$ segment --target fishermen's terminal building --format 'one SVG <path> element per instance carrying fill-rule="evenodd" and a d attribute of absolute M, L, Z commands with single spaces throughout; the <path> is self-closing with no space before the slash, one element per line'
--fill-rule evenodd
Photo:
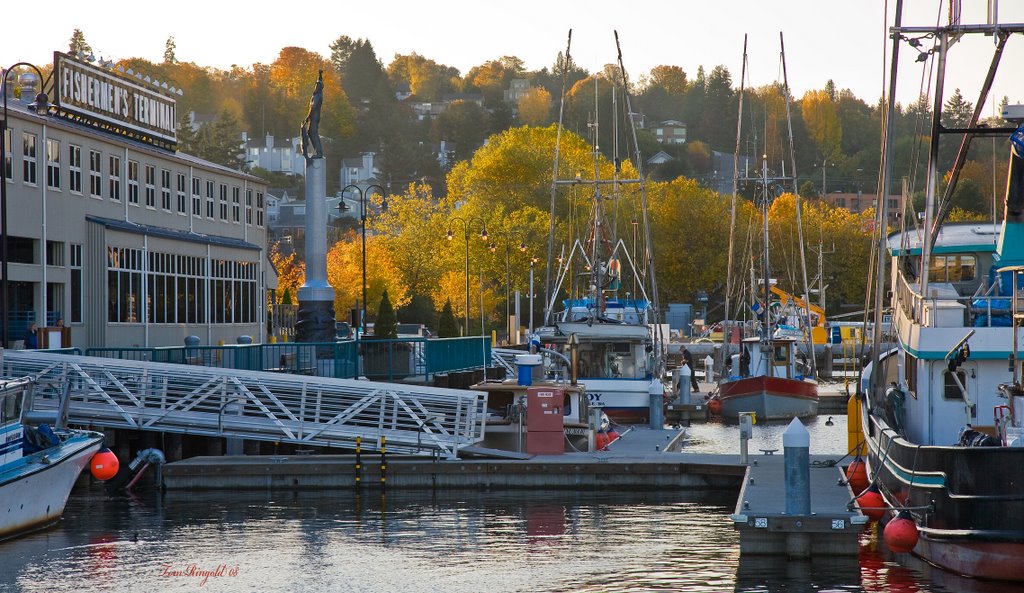
<path fill-rule="evenodd" d="M 259 178 L 177 152 L 175 127 L 179 119 L 174 98 L 166 91 L 133 76 L 122 75 L 61 53 L 55 53 L 53 74 L 43 85 L 52 107 L 42 116 L 29 106 L 35 99 L 35 76 L 9 74 L 4 149 L 8 223 L 8 337 L 12 346 L 21 339 L 29 323 L 52 327 L 59 318 L 70 328 L 71 345 L 81 348 L 182 345 L 185 336 L 197 335 L 204 344 L 231 343 L 244 334 L 260 342 L 267 328 L 266 293 L 276 285 L 276 276 L 266 254 L 265 182 Z"/>

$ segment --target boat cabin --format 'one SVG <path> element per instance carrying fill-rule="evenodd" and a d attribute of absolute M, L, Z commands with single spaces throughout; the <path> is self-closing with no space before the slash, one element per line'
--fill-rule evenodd
<path fill-rule="evenodd" d="M 23 449 L 22 445 L 24 429 L 21 423 L 21 417 L 23 401 L 23 393 L 21 389 L 4 392 L 0 392 L 0 467 L 23 457 Z"/>
<path fill-rule="evenodd" d="M 560 320 L 564 322 L 576 322 L 596 319 L 606 322 L 614 322 L 626 324 L 649 324 L 649 301 L 642 299 L 630 299 L 608 298 L 603 301 L 603 306 L 600 312 L 596 311 L 597 306 L 592 298 L 563 300 L 564 310 Z"/>
<path fill-rule="evenodd" d="M 740 353 L 732 355 L 730 374 L 731 379 L 753 376 L 769 376 L 793 379 L 804 379 L 803 374 L 797 365 L 796 346 L 796 340 L 784 337 L 771 339 L 763 343 L 760 338 L 747 338 L 742 341 Z"/>

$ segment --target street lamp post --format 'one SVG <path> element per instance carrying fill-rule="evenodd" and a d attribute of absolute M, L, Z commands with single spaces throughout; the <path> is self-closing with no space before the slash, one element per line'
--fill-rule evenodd
<path fill-rule="evenodd" d="M 355 189 L 359 192 L 362 253 L 362 303 L 360 313 L 361 317 L 360 322 L 360 340 L 366 335 L 366 303 L 367 297 L 366 244 L 366 226 L 367 216 L 366 199 L 369 197 L 359 185 L 351 184 L 342 189 L 342 196 L 350 189 Z M 386 209 L 386 191 L 382 186 L 375 184 L 371 184 L 366 187 L 366 193 L 373 189 L 377 189 L 383 197 L 382 210 Z M 342 197 L 342 204 L 344 204 L 344 197 Z"/>
<path fill-rule="evenodd" d="M 7 204 L 7 149 L 6 140 L 8 125 L 7 81 L 12 70 L 24 66 L 35 70 L 39 78 L 40 90 L 35 97 L 35 102 L 31 105 L 38 115 L 46 115 L 49 110 L 49 98 L 43 89 L 44 77 L 40 69 L 34 65 L 26 62 L 18 62 L 3 71 L 3 79 L 0 83 L 0 92 L 3 96 L 3 119 L 0 123 L 0 156 L 3 160 L 2 178 L 0 178 L 0 249 L 2 249 L 2 262 L 0 262 L 0 274 L 3 278 L 0 283 L 0 329 L 2 336 L 0 340 L 4 348 L 8 348 L 9 316 L 9 277 L 8 266 L 9 256 L 8 233 Z M 13 178 L 13 162 L 11 172 Z"/>
<path fill-rule="evenodd" d="M 507 339 L 511 344 L 510 309 L 510 246 L 511 236 L 507 233 L 503 231 L 498 231 L 495 233 L 504 236 L 505 255 L 506 263 L 506 289 L 505 293 L 506 311 L 505 322 L 507 335 Z M 519 246 L 520 251 L 525 252 L 527 248 L 525 242 L 521 240 Z M 497 243 L 493 242 L 488 246 L 492 253 L 496 251 L 497 247 Z"/>
<path fill-rule="evenodd" d="M 464 335 L 469 336 L 469 312 L 470 308 L 469 285 L 469 240 L 471 232 L 471 227 L 473 222 L 478 222 L 481 229 L 480 234 L 482 240 L 486 241 L 488 237 L 488 233 L 486 227 L 481 219 L 475 217 L 471 217 L 467 220 L 457 216 L 450 219 L 446 235 L 446 239 L 450 241 L 453 239 L 452 223 L 456 221 L 461 222 L 464 230 L 465 246 L 465 304 Z"/>

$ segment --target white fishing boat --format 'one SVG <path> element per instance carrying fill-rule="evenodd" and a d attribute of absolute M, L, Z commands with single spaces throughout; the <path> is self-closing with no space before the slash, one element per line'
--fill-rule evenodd
<path fill-rule="evenodd" d="M 61 414 L 46 414 L 33 411 L 33 378 L 0 380 L 0 539 L 5 539 L 48 526 L 60 519 L 71 490 L 82 471 L 90 462 L 102 445 L 103 435 L 95 432 L 60 428 L 56 421 Z"/>
<path fill-rule="evenodd" d="M 657 292 L 648 220 L 646 191 L 641 159 L 632 159 L 637 178 L 620 178 L 621 166 L 616 166 L 611 178 L 601 179 L 601 157 L 597 143 L 599 124 L 596 115 L 591 124 L 594 167 L 589 180 L 582 176 L 569 180 L 553 179 L 551 218 L 555 218 L 555 205 L 560 186 L 572 186 L 576 192 L 589 191 L 589 211 L 585 225 L 578 229 L 574 241 L 561 243 L 562 257 L 554 257 L 558 237 L 549 236 L 548 261 L 558 267 L 549 266 L 543 326 L 535 330 L 536 338 L 542 346 L 547 374 L 570 375 L 585 387 L 589 404 L 599 405 L 612 420 L 622 423 L 649 422 L 654 399 L 660 407 L 664 390 L 661 380 L 667 337 L 658 321 Z M 632 202 L 638 205 L 630 218 L 637 227 L 632 250 L 623 240 L 609 211 L 617 211 L 619 217 L 630 216 L 620 211 L 627 207 L 627 200 L 620 201 L 620 194 L 626 185 L 631 186 Z M 618 105 L 617 93 L 621 92 L 624 113 L 630 112 L 627 78 L 620 51 L 618 61 L 622 87 L 613 87 L 613 105 Z M 632 150 L 636 145 L 634 118 L 622 117 L 631 124 L 624 141 Z M 571 350 L 576 350 L 576 367 L 574 371 L 565 366 Z M 621 119 L 614 114 L 606 114 L 614 123 Z M 554 171 L 559 171 L 557 147 Z M 613 162 L 622 163 L 616 155 Z M 620 137 L 615 127 L 614 138 Z"/>
<path fill-rule="evenodd" d="M 1024 24 L 967 24 L 959 21 L 959 2 L 951 2 L 947 26 L 903 26 L 901 2 L 897 2 L 895 23 L 890 29 L 893 45 L 887 121 L 892 122 L 899 50 L 904 41 L 931 39 L 936 64 L 924 224 L 878 237 L 880 257 L 875 295 L 875 327 L 880 326 L 885 306 L 891 306 L 896 348 L 882 351 L 879 332 L 875 333 L 872 360 L 864 372 L 861 390 L 863 437 L 867 447 L 869 476 L 890 511 L 884 517 L 901 524 L 917 529 L 889 546 L 899 552 L 911 552 L 948 571 L 980 578 L 1024 583 L 1024 390 L 1024 370 L 1020 357 L 1024 266 L 1024 127 L 981 126 L 978 121 L 1008 37 L 1024 33 Z M 948 224 L 942 223 L 973 136 L 995 134 L 1012 137 L 1003 222 Z M 995 53 L 971 120 L 962 130 L 948 130 L 941 125 L 946 55 L 951 46 L 984 39 Z M 938 165 L 940 139 L 945 132 L 961 143 L 952 171 L 944 176 Z M 889 187 L 891 178 L 899 178 L 892 165 L 893 127 L 887 127 L 880 188 Z M 1002 118 L 1024 123 L 1024 108 L 1016 116 L 1005 111 Z M 880 200 L 879 221 L 887 220 L 886 200 Z M 883 303 L 885 292 L 891 290 L 891 301 Z M 943 193 L 939 180 L 948 179 Z"/>

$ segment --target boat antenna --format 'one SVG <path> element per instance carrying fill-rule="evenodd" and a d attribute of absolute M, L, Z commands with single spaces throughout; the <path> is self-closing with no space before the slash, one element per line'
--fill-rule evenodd
<path fill-rule="evenodd" d="M 783 34 L 780 30 L 780 41 L 784 99 L 786 111 L 789 141 L 790 170 L 793 180 L 792 187 L 795 199 L 796 219 L 803 285 L 804 291 L 804 307 L 807 335 L 808 355 L 812 377 L 817 377 L 813 333 L 813 326 L 811 322 L 810 303 L 810 296 L 806 265 L 805 249 L 802 226 L 802 212 L 801 199 L 797 186 L 797 174 L 790 105 L 791 100 L 786 67 L 785 52 Z"/>
<path fill-rule="evenodd" d="M 568 72 L 572 62 L 570 53 L 571 45 L 572 29 L 569 29 L 566 50 L 562 64 L 562 86 L 556 135 L 552 181 L 550 199 L 548 246 L 544 300 L 546 307 L 543 318 L 545 326 L 551 324 L 551 314 L 552 304 L 554 300 L 551 294 L 551 263 L 553 259 L 555 230 L 555 218 L 560 149 L 560 140 L 563 128 L 563 121 Z"/>
<path fill-rule="evenodd" d="M 747 34 L 745 34 L 743 50 L 738 112 L 733 169 L 733 178 L 730 217 L 727 270 L 727 282 L 725 300 L 725 312 L 723 320 L 723 344 L 729 344 L 731 339 L 730 326 L 730 299 L 732 290 L 734 239 L 738 190 L 739 164 L 741 141 L 741 134 L 747 63 Z M 724 345 L 719 354 L 721 358 L 729 355 L 725 350 L 729 347 Z M 724 368 L 724 359 L 718 361 L 720 368 Z"/>

